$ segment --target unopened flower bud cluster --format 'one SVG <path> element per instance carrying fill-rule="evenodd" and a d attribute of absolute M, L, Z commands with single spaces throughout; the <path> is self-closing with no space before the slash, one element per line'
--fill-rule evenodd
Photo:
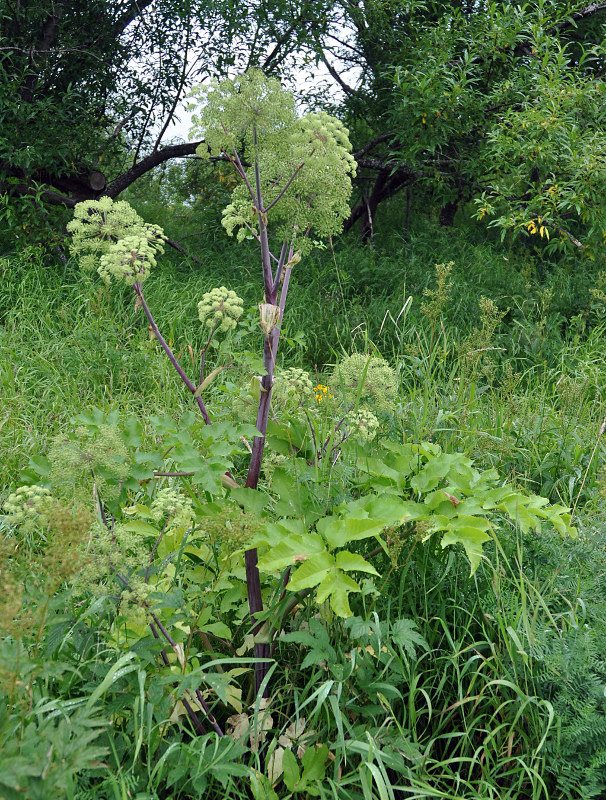
<path fill-rule="evenodd" d="M 41 486 L 35 485 L 30 486 L 24 486 L 17 488 L 15 492 L 11 493 L 4 504 L 4 510 L 10 517 L 10 521 L 15 524 L 22 523 L 27 520 L 36 521 L 40 516 L 43 511 L 45 503 L 49 499 L 51 494 L 49 490 Z"/>
<path fill-rule="evenodd" d="M 228 331 L 235 328 L 239 319 L 243 312 L 243 300 L 233 291 L 222 286 L 213 289 L 203 295 L 202 299 L 198 304 L 198 313 L 200 321 L 210 328 L 217 326 L 219 331 Z"/>
<path fill-rule="evenodd" d="M 184 496 L 176 489 L 168 487 L 159 491 L 150 507 L 154 520 L 159 523 L 168 518 L 172 517 L 171 524 L 172 527 L 177 527 L 181 524 L 190 524 L 194 517 L 193 506 L 191 498 Z"/>
<path fill-rule="evenodd" d="M 150 271 L 156 264 L 155 254 L 158 244 L 152 239 L 146 236 L 136 235 L 130 235 L 112 245 L 106 254 L 101 257 L 98 272 L 106 284 L 110 284 L 112 276 L 117 281 L 123 280 L 126 284 L 131 286 L 135 283 L 141 283 L 149 277 Z"/>
<path fill-rule="evenodd" d="M 376 437 L 379 427 L 379 421 L 373 413 L 365 409 L 360 409 L 347 416 L 347 425 L 351 437 L 363 442 L 371 442 Z"/>

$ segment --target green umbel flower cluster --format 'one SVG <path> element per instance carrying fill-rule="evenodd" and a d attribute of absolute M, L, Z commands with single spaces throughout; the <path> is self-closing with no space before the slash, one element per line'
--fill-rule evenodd
<path fill-rule="evenodd" d="M 106 196 L 97 201 L 87 201 L 76 205 L 73 220 L 68 223 L 67 228 L 72 235 L 71 253 L 78 258 L 82 269 L 90 271 L 96 268 L 105 282 L 109 283 L 112 277 L 118 280 L 124 280 L 130 285 L 144 280 L 149 276 L 150 268 L 156 264 L 155 255 L 164 251 L 164 233 L 160 227 L 146 223 L 126 201 L 114 201 Z"/>
<path fill-rule="evenodd" d="M 159 491 L 151 505 L 151 510 L 154 520 L 158 523 L 170 519 L 171 524 L 170 527 L 174 528 L 183 525 L 188 525 L 194 520 L 193 504 L 191 498 L 183 495 L 176 489 L 169 487 Z"/>
<path fill-rule="evenodd" d="M 233 157 L 236 152 L 246 151 L 246 160 L 250 160 L 263 149 L 264 143 L 276 138 L 289 129 L 296 119 L 294 99 L 291 93 L 284 91 L 276 78 L 266 78 L 259 69 L 250 69 L 243 75 L 221 81 L 213 80 L 206 86 L 195 87 L 190 95 L 201 98 L 202 114 L 193 116 L 192 136 L 203 136 L 205 141 L 199 150 L 201 156 L 217 155 L 224 152 Z"/>
<path fill-rule="evenodd" d="M 375 415 L 366 409 L 360 409 L 356 412 L 352 412 L 347 418 L 347 426 L 351 437 L 363 442 L 370 442 L 375 438 L 379 428 L 379 421 Z"/>
<path fill-rule="evenodd" d="M 4 504 L 4 510 L 9 517 L 9 521 L 14 524 L 22 524 L 24 530 L 33 527 L 43 514 L 45 506 L 50 498 L 51 494 L 49 489 L 36 485 L 18 487 L 16 491 L 10 494 Z"/>
<path fill-rule="evenodd" d="M 276 375 L 273 389 L 272 402 L 286 404 L 290 401 L 294 401 L 299 402 L 309 397 L 313 391 L 313 384 L 308 372 L 298 368 L 289 368 L 280 372 Z"/>
<path fill-rule="evenodd" d="M 149 275 L 151 268 L 156 265 L 155 253 L 157 248 L 155 242 L 143 236 L 130 235 L 112 245 L 107 253 L 101 257 L 98 273 L 106 284 L 110 283 L 112 277 L 117 280 L 124 280 L 128 286 L 143 282 Z"/>
<path fill-rule="evenodd" d="M 217 326 L 219 331 L 227 331 L 235 328 L 239 319 L 243 312 L 243 300 L 233 291 L 222 286 L 213 289 L 203 295 L 202 299 L 198 304 L 198 312 L 200 321 L 210 328 Z"/>
<path fill-rule="evenodd" d="M 346 404 L 353 407 L 358 401 L 361 406 L 366 406 L 376 412 L 387 413 L 391 412 L 397 389 L 397 383 L 395 371 L 383 358 L 356 353 L 346 358 L 337 365 L 333 374 L 332 383 L 336 387 L 341 386 Z"/>
<path fill-rule="evenodd" d="M 340 121 L 324 112 L 308 114 L 300 118 L 296 116 L 292 94 L 282 89 L 276 79 L 267 79 L 258 70 L 251 70 L 234 80 L 213 84 L 205 95 L 206 105 L 195 121 L 194 132 L 206 139 L 199 151 L 202 155 L 226 153 L 231 159 L 240 153 L 251 166 L 246 173 L 249 185 L 255 188 L 254 163 L 259 165 L 262 199 L 257 198 L 257 204 L 267 209 L 280 195 L 279 201 L 267 212 L 267 223 L 281 240 L 288 240 L 296 251 L 304 255 L 312 248 L 312 242 L 308 234 L 313 230 L 315 238 L 324 238 L 340 232 L 343 220 L 348 216 L 351 180 L 357 170 L 347 132 Z M 230 236 L 236 231 L 239 239 L 247 238 L 252 231 L 257 232 L 259 224 L 248 186 L 243 182 L 232 192 L 232 201 L 224 210 L 223 225 Z"/>

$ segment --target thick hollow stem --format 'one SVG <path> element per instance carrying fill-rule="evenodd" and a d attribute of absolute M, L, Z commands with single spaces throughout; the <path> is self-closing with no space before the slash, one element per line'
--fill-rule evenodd
<path fill-rule="evenodd" d="M 263 271 L 265 298 L 265 302 L 275 304 L 275 294 L 273 290 L 273 278 L 271 266 L 271 255 L 269 245 L 267 226 L 267 218 L 263 203 L 260 169 L 258 158 L 255 153 L 255 162 L 254 167 L 256 198 L 256 211 L 258 216 L 259 226 L 259 239 L 261 254 Z M 257 132 L 255 125 L 253 126 L 253 139 L 255 151 L 258 145 Z"/>
<path fill-rule="evenodd" d="M 262 379 L 256 426 L 261 435 L 254 438 L 248 474 L 245 487 L 257 489 L 263 455 L 273 384 L 273 376 L 280 335 L 280 328 L 278 324 L 265 338 L 264 351 L 264 364 L 266 372 Z M 257 564 L 257 550 L 253 549 L 246 552 L 245 557 L 248 599 L 254 633 L 258 635 L 261 625 L 256 624 L 256 615 L 263 609 L 260 576 Z M 269 643 L 255 643 L 255 657 L 257 661 L 255 668 L 255 690 L 258 692 L 269 667 L 267 662 L 259 663 L 258 659 L 269 658 L 271 649 Z M 282 320 L 287 295 L 291 269 L 284 272 L 284 283 L 280 297 L 280 324 Z M 275 304 L 275 293 L 271 298 L 271 302 Z"/>
<path fill-rule="evenodd" d="M 263 608 L 259 570 L 257 566 L 257 548 L 246 551 L 245 558 L 246 577 L 249 606 L 254 635 L 259 635 L 262 625 L 257 622 L 256 616 Z M 254 644 L 255 666 L 255 692 L 258 693 L 268 668 L 268 664 L 258 660 L 269 658 L 270 652 L 269 643 L 258 642 Z"/>

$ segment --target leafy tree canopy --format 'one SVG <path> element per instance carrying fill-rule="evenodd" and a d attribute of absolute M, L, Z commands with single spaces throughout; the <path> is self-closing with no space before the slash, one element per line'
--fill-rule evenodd
<path fill-rule="evenodd" d="M 43 0 L 36 5 L 13 4 L 0 2 L 0 117 L 3 121 L 0 139 L 0 212 L 22 225 L 25 197 L 68 206 L 104 195 L 114 198 L 145 173 L 170 159 L 194 155 L 201 142 L 163 145 L 172 119 L 189 86 L 254 66 L 283 77 L 294 64 L 330 77 L 307 92 L 304 99 L 343 119 L 351 133 L 358 169 L 358 200 L 345 228 L 361 220 L 363 235 L 371 235 L 379 204 L 404 188 L 441 208 L 441 222 L 451 224 L 460 205 L 466 204 L 481 223 L 540 240 L 547 249 L 578 246 L 594 257 L 606 230 L 604 151 L 604 33 L 606 2 L 531 0 L 520 5 L 484 0 L 338 0 L 308 0 L 304 3 L 215 0 L 167 0 L 117 3 Z"/>
<path fill-rule="evenodd" d="M 368 233 L 379 202 L 405 186 L 423 187 L 443 206 L 442 222 L 450 224 L 460 201 L 474 201 L 476 217 L 502 229 L 543 237 L 550 248 L 572 244 L 594 248 L 606 232 L 604 145 L 604 85 L 606 3 L 546 2 L 539 0 L 522 4 L 477 1 L 340 3 L 336 6 L 332 29 L 338 22 L 343 32 L 338 39 L 329 35 L 319 47 L 320 57 L 345 93 L 349 120 L 359 151 L 358 165 L 366 168 L 366 181 L 361 187 L 361 200 L 350 222 L 360 217 Z M 349 85 L 343 75 L 357 69 L 359 82 Z"/>

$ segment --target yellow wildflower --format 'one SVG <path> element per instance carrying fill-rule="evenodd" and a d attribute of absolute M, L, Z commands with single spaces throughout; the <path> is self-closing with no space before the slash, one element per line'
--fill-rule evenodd
<path fill-rule="evenodd" d="M 314 395 L 317 402 L 320 403 L 326 399 L 333 399 L 333 394 L 329 392 L 329 387 L 325 385 L 319 384 L 314 388 Z"/>

